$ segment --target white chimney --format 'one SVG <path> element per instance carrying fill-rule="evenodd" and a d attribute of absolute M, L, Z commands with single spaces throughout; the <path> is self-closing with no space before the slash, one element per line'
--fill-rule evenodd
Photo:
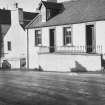
<path fill-rule="evenodd" d="M 14 25 L 19 24 L 19 10 L 18 5 L 19 4 L 15 3 L 13 9 L 11 11 L 11 25 Z"/>

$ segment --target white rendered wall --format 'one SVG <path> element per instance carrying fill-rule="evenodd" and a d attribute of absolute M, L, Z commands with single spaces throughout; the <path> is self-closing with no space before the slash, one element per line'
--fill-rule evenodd
<path fill-rule="evenodd" d="M 42 31 L 42 46 L 47 46 L 48 48 L 49 44 L 49 28 L 47 27 L 43 27 L 41 31 Z"/>
<path fill-rule="evenodd" d="M 38 30 L 36 29 L 29 29 L 29 68 L 33 69 L 38 67 L 39 65 L 39 58 L 38 57 L 39 47 L 35 46 L 35 30 Z M 42 46 L 47 46 L 48 48 L 49 44 L 49 32 L 48 28 L 43 28 L 42 30 L 41 28 L 42 38 Z"/>
<path fill-rule="evenodd" d="M 40 54 L 39 57 L 39 65 L 44 69 L 42 70 L 49 71 L 62 71 L 64 72 L 71 71 L 71 69 L 77 68 L 76 66 L 76 62 L 83 67 L 86 68 L 87 71 L 94 71 L 101 70 L 101 58 L 100 56 L 92 55 L 76 55 L 60 54 Z"/>
<path fill-rule="evenodd" d="M 40 48 L 36 47 L 35 46 L 35 29 L 29 29 L 28 32 L 29 30 L 28 34 L 29 32 L 29 68 L 33 69 L 38 67 L 38 49 Z"/>
<path fill-rule="evenodd" d="M 27 48 L 27 34 L 24 30 L 19 24 L 19 20 L 18 16 L 19 18 L 18 13 L 18 9 L 11 11 L 11 26 L 9 30 L 5 36 L 4 39 L 4 52 L 6 53 L 4 59 L 6 59 L 10 62 L 12 62 L 11 65 L 12 68 L 20 68 L 20 63 L 19 65 L 20 59 L 21 58 L 26 58 Z M 8 41 L 12 42 L 11 43 L 12 50 L 10 51 L 8 51 L 7 44 Z"/>
<path fill-rule="evenodd" d="M 39 47 L 35 47 L 34 44 L 35 38 L 35 29 L 31 29 L 29 33 L 30 39 L 30 67 L 38 67 L 40 65 L 46 70 L 53 70 L 57 71 L 61 70 L 62 71 L 67 70 L 67 71 L 74 67 L 75 67 L 75 63 L 76 61 L 80 63 L 82 65 L 88 70 L 91 71 L 100 70 L 101 68 L 101 57 L 97 55 L 88 55 L 90 54 L 84 55 L 65 55 L 59 53 L 57 54 L 53 53 L 55 54 L 38 54 L 39 50 Z M 86 46 L 86 24 L 88 23 L 79 23 L 81 24 L 67 25 L 72 27 L 72 29 L 73 46 Z M 57 47 L 62 46 L 63 46 L 63 27 L 65 26 L 57 26 L 53 27 L 46 27 L 42 28 L 42 46 L 49 46 L 49 30 L 50 28 L 54 28 L 56 29 L 55 34 L 55 44 Z M 103 47 L 103 51 L 105 54 L 105 40 L 104 42 L 105 36 L 105 32 L 104 28 L 105 26 L 105 22 L 103 21 L 99 21 L 97 22 L 95 27 L 96 27 L 95 31 L 96 37 L 96 46 L 98 45 L 102 45 Z"/>
<path fill-rule="evenodd" d="M 68 26 L 66 27 L 71 26 L 72 28 L 72 35 L 73 45 L 76 46 L 85 46 L 86 44 L 86 40 L 85 36 L 86 38 L 85 31 L 85 23 L 80 24 L 68 25 L 57 26 L 53 28 L 55 28 L 55 44 L 58 48 L 60 46 L 64 46 L 63 43 L 64 39 L 63 41 L 63 27 L 65 27 Z M 49 41 L 49 35 L 48 34 L 47 31 L 48 33 L 50 28 L 47 27 L 42 29 L 45 29 L 43 30 L 43 34 L 46 33 L 47 35 L 43 36 L 45 35 L 42 36 L 46 37 L 44 41 L 43 39 L 44 42 Z"/>
<path fill-rule="evenodd" d="M 85 32 L 86 34 L 85 29 L 85 24 L 83 23 L 79 24 L 76 24 L 72 25 L 72 33 L 73 41 L 73 45 L 78 46 L 85 46 L 86 44 L 86 39 L 85 41 L 86 37 Z"/>
<path fill-rule="evenodd" d="M 105 21 L 97 21 L 96 24 L 96 47 L 98 45 L 102 45 L 102 53 L 105 54 Z M 104 56 L 104 58 L 105 58 L 105 57 Z"/>

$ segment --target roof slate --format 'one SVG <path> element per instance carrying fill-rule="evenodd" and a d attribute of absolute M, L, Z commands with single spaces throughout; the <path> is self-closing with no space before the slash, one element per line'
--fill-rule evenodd
<path fill-rule="evenodd" d="M 9 10 L 1 10 L 0 8 L 0 24 L 11 24 L 11 11 Z"/>
<path fill-rule="evenodd" d="M 61 9 L 62 7 L 62 3 L 49 2 L 43 1 L 41 2 L 44 4 L 46 8 L 50 8 Z"/>
<path fill-rule="evenodd" d="M 30 23 L 25 27 L 27 28 L 31 28 L 46 27 L 60 25 L 70 24 L 74 24 L 93 21 L 105 20 L 105 0 L 76 0 L 74 1 L 64 2 L 63 4 L 64 8 L 65 8 L 63 12 L 62 12 L 56 16 L 52 18 L 46 22 L 42 23 L 41 20 L 37 22 L 34 22 L 38 20 L 37 19 L 33 20 L 33 23 L 32 21 L 30 25 Z"/>
<path fill-rule="evenodd" d="M 29 25 L 29 21 L 30 23 L 32 19 L 33 20 L 38 14 L 38 13 L 27 12 L 23 12 L 23 27 L 25 27 L 28 23 Z"/>

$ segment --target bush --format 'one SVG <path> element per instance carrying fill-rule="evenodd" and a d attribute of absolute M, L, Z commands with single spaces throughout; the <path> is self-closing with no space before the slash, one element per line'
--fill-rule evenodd
<path fill-rule="evenodd" d="M 6 60 L 4 60 L 2 64 L 2 69 L 11 69 L 11 64 Z"/>

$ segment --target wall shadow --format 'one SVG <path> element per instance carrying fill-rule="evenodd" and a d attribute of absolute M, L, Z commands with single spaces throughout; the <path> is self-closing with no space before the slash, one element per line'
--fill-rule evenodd
<path fill-rule="evenodd" d="M 71 72 L 87 72 L 88 70 L 82 65 L 77 61 L 75 61 L 75 68 L 73 68 L 72 67 Z"/>

